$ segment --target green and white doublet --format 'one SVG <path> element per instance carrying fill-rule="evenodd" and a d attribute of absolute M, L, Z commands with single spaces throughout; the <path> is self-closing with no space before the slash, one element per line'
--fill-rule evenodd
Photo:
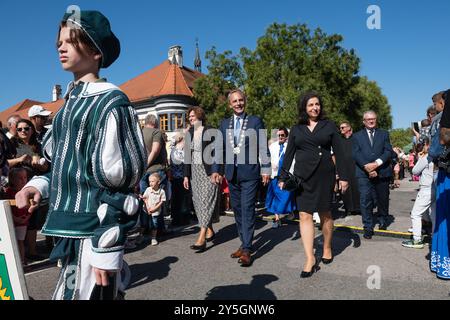
<path fill-rule="evenodd" d="M 70 83 L 66 96 L 66 103 L 55 116 L 52 125 L 52 129 L 47 132 L 43 144 L 44 155 L 51 164 L 51 172 L 45 176 L 39 176 L 32 179 L 27 185 L 36 187 L 41 193 L 43 199 L 48 198 L 50 206 L 47 219 L 43 228 L 42 234 L 66 239 L 66 243 L 58 243 L 52 254 L 53 258 L 65 258 L 70 256 L 72 251 L 86 246 L 70 244 L 67 239 L 88 239 L 92 244 L 92 251 L 89 255 L 90 265 L 104 270 L 119 270 L 122 262 L 123 246 L 126 239 L 126 233 L 136 222 L 139 203 L 132 190 L 140 179 L 145 169 L 147 157 L 142 134 L 135 111 L 127 97 L 118 87 L 106 82 L 85 83 L 81 82 L 76 85 Z M 68 261 L 67 265 L 80 262 Z"/>

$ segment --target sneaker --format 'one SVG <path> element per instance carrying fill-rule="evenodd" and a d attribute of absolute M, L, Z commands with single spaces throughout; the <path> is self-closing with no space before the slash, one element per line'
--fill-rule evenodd
<path fill-rule="evenodd" d="M 58 268 L 62 268 L 63 264 L 62 263 L 62 259 L 58 259 L 57 262 L 57 266 Z"/>
<path fill-rule="evenodd" d="M 413 233 L 413 228 L 409 228 L 408 231 L 409 233 Z"/>
<path fill-rule="evenodd" d="M 156 239 L 152 239 L 151 241 L 151 245 L 154 246 L 158 245 L 158 241 Z"/>
<path fill-rule="evenodd" d="M 408 240 L 407 241 L 403 241 L 402 244 L 403 247 L 419 249 L 423 249 L 424 247 L 424 243 L 422 241 Z"/>
<path fill-rule="evenodd" d="M 279 227 L 281 226 L 279 225 L 281 225 L 279 220 L 277 221 L 274 220 L 272 223 L 272 228 L 275 229 Z"/>

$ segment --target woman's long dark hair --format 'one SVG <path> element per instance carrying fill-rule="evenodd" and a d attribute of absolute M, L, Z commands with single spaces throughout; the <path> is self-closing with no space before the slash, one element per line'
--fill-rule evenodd
<path fill-rule="evenodd" d="M 319 100 L 320 106 L 320 112 L 317 120 L 321 120 L 325 119 L 324 108 L 324 106 L 322 100 L 320 96 L 317 92 L 308 92 L 299 99 L 298 108 L 298 114 L 299 118 L 298 123 L 302 125 L 309 125 L 309 117 L 306 111 L 306 107 L 308 102 L 311 98 L 316 98 Z"/>
<path fill-rule="evenodd" d="M 17 122 L 16 126 L 17 128 L 20 123 L 25 123 L 31 128 L 32 132 L 32 133 L 29 140 L 29 145 L 31 146 L 34 153 L 40 153 L 40 145 L 38 141 L 37 140 L 37 134 L 35 128 L 35 127 L 31 121 L 27 119 L 22 119 Z M 19 146 L 19 144 L 23 144 L 23 141 L 19 138 L 14 136 L 11 140 L 14 144 L 17 149 Z"/>

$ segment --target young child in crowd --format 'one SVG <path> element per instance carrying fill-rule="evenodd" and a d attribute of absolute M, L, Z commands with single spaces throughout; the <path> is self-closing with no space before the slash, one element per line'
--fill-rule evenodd
<path fill-rule="evenodd" d="M 231 211 L 230 199 L 230 195 L 229 186 L 227 181 L 226 178 L 223 178 L 221 186 L 221 190 L 224 201 L 224 211 Z"/>
<path fill-rule="evenodd" d="M 416 160 L 415 147 L 414 149 L 410 149 L 408 157 L 408 167 L 411 177 L 410 181 L 418 181 L 417 176 L 416 178 L 414 174 L 412 171 L 413 167 L 414 168 Z"/>
<path fill-rule="evenodd" d="M 158 243 L 156 236 L 157 236 L 158 224 L 158 217 L 161 213 L 161 208 L 164 204 L 166 200 L 166 196 L 164 190 L 160 188 L 161 178 L 158 173 L 154 173 L 149 176 L 149 187 L 145 191 L 142 197 L 145 202 L 148 215 L 152 217 L 149 220 L 152 240 L 151 241 L 151 245 L 157 245 Z"/>
<path fill-rule="evenodd" d="M 425 214 L 431 210 L 434 197 L 432 194 L 433 170 L 433 162 L 429 162 L 427 158 L 430 142 L 428 137 L 424 137 L 423 144 L 418 146 L 418 161 L 412 170 L 412 174 L 420 177 L 419 184 L 420 188 L 418 193 L 411 213 L 413 240 L 410 240 L 402 242 L 402 246 L 410 248 L 418 248 L 420 249 L 424 247 L 422 240 L 422 218 L 426 218 Z"/>
<path fill-rule="evenodd" d="M 23 265 L 27 265 L 25 258 L 25 249 L 24 242 L 27 231 L 29 221 L 32 214 L 28 212 L 27 208 L 21 209 L 17 208 L 16 206 L 12 206 L 12 210 L 15 232 L 18 243 L 21 258 Z M 7 199 L 14 199 L 17 192 L 18 192 L 25 186 L 28 181 L 28 177 L 27 170 L 22 167 L 14 167 L 16 168 L 11 168 L 8 174 L 8 187 L 5 188 L 5 195 Z"/>

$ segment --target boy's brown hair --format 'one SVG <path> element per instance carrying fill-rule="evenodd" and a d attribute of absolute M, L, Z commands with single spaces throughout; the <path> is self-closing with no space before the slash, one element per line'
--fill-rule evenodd
<path fill-rule="evenodd" d="M 80 28 L 70 28 L 70 38 L 71 42 L 79 54 L 84 56 L 92 54 L 101 54 L 101 53 L 96 46 L 85 32 Z M 56 43 L 56 48 L 60 47 L 59 46 L 60 36 L 61 29 L 68 26 L 66 22 L 61 22 L 57 36 Z M 101 58 L 99 61 L 99 70 L 101 65 Z"/>
<path fill-rule="evenodd" d="M 437 93 L 432 96 L 432 100 L 433 102 L 437 102 L 442 99 L 444 99 L 444 97 L 445 91 L 441 91 Z"/>

